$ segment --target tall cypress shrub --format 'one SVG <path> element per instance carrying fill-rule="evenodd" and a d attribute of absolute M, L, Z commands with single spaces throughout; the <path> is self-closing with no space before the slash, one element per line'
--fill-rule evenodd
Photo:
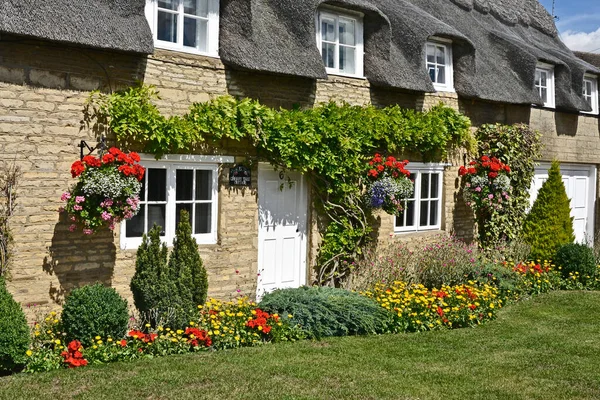
<path fill-rule="evenodd" d="M 182 210 L 180 214 L 180 221 L 177 227 L 176 236 L 174 240 L 172 253 L 169 258 L 169 268 L 178 278 L 177 282 L 180 295 L 184 299 L 191 302 L 195 306 L 205 303 L 207 294 L 208 286 L 207 274 L 198 251 L 198 246 L 196 241 L 192 236 L 192 232 L 190 222 L 190 216 L 186 210 Z"/>
<path fill-rule="evenodd" d="M 147 236 L 144 235 L 141 245 L 138 249 L 136 263 L 136 271 L 130 286 L 133 293 L 136 308 L 148 318 L 153 325 L 160 322 L 177 328 L 187 326 L 198 306 L 206 301 L 208 286 L 207 275 L 198 251 L 198 246 L 192 235 L 189 215 L 184 209 L 180 215 L 180 219 L 173 244 L 173 248 L 170 255 L 165 244 L 160 241 L 160 227 L 154 226 Z"/>
<path fill-rule="evenodd" d="M 574 241 L 574 236 L 570 206 L 570 201 L 567 195 L 562 179 L 559 162 L 554 160 L 550 169 L 548 179 L 539 190 L 538 196 L 525 220 L 523 228 L 523 239 L 532 246 L 531 258 L 536 259 L 552 259 L 560 246 Z"/>
<path fill-rule="evenodd" d="M 176 277 L 170 269 L 167 260 L 168 251 L 166 245 L 161 242 L 160 235 L 161 227 L 154 225 L 147 235 L 143 235 L 142 242 L 137 252 L 135 273 L 130 284 L 136 308 L 142 313 L 153 312 L 155 319 L 149 318 L 154 325 L 159 319 L 166 318 L 166 315 L 177 313 L 181 306 L 182 300 L 177 287 Z"/>

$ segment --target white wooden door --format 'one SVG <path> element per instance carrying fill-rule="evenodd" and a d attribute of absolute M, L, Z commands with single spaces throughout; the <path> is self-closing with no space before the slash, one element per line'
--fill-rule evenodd
<path fill-rule="evenodd" d="M 596 191 L 596 170 L 595 166 L 589 165 L 561 164 L 561 172 L 567 195 L 570 199 L 571 215 L 573 218 L 573 227 L 576 240 L 579 243 L 593 243 L 594 237 L 594 214 Z M 551 165 L 545 163 L 536 168 L 534 181 L 530 190 L 531 198 L 531 205 L 536 200 L 538 191 L 541 187 L 548 177 L 548 170 Z"/>
<path fill-rule="evenodd" d="M 258 237 L 259 241 L 257 299 L 265 293 L 280 288 L 298 287 L 306 283 L 307 221 L 307 190 L 305 181 L 301 173 L 276 171 L 269 165 L 260 165 L 258 184 L 259 232 Z"/>

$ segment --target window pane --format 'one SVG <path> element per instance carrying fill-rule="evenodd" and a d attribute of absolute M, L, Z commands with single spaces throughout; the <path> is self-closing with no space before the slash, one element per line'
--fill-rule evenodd
<path fill-rule="evenodd" d="M 212 171 L 208 170 L 196 170 L 196 195 L 195 200 L 212 200 Z"/>
<path fill-rule="evenodd" d="M 211 222 L 212 214 L 212 204 L 210 203 L 195 204 L 195 229 L 194 233 L 197 234 L 210 233 L 211 229 L 212 221 Z"/>
<path fill-rule="evenodd" d="M 354 21 L 348 20 L 344 20 L 340 19 L 339 24 L 339 43 L 354 46 L 355 44 L 355 25 Z"/>
<path fill-rule="evenodd" d="M 445 63 L 445 48 L 441 46 L 436 46 L 436 63 L 444 65 Z"/>
<path fill-rule="evenodd" d="M 148 174 L 148 201 L 166 201 L 166 195 L 167 189 L 166 185 L 167 173 L 166 169 L 148 169 L 146 173 Z"/>
<path fill-rule="evenodd" d="M 547 73 L 545 72 L 541 72 L 540 75 L 540 84 L 542 87 L 546 87 L 547 85 Z"/>
<path fill-rule="evenodd" d="M 444 84 L 446 83 L 445 74 L 445 67 L 443 66 L 439 66 L 437 70 L 437 78 L 436 82 L 440 84 Z"/>
<path fill-rule="evenodd" d="M 396 216 L 395 221 L 395 226 L 398 227 L 404 227 L 405 225 L 404 221 L 405 217 L 405 210 L 404 210 Z"/>
<path fill-rule="evenodd" d="M 422 173 L 421 176 L 421 185 L 420 183 L 421 189 L 421 198 L 424 199 L 428 199 L 429 197 L 430 176 L 430 174 L 426 173 Z"/>
<path fill-rule="evenodd" d="M 145 214 L 146 206 L 142 204 L 139 206 L 139 210 L 138 214 L 131 219 L 126 222 L 126 237 L 141 237 L 145 233 L 144 228 Z"/>
<path fill-rule="evenodd" d="M 439 196 L 439 180 L 440 176 L 439 172 L 434 174 L 430 174 L 431 183 L 431 187 L 430 198 L 438 198 Z"/>
<path fill-rule="evenodd" d="M 546 88 L 542 88 L 541 91 L 541 97 L 543 102 L 546 103 L 547 103 L 548 99 L 547 94 L 547 90 Z"/>
<path fill-rule="evenodd" d="M 414 215 L 415 217 L 415 202 L 416 201 L 412 200 L 411 201 L 407 201 L 405 212 L 406 216 L 406 226 L 413 226 L 415 225 L 414 220 L 415 220 Z"/>
<path fill-rule="evenodd" d="M 207 17 L 208 13 L 208 0 L 184 0 L 184 13 L 187 14 L 204 17 Z"/>
<path fill-rule="evenodd" d="M 324 64 L 327 68 L 334 68 L 335 66 L 334 53 L 335 55 L 335 45 L 333 44 L 323 43 L 322 46 L 322 56 Z"/>
<path fill-rule="evenodd" d="M 435 46 L 429 45 L 426 46 L 427 56 L 427 62 L 430 63 L 435 63 Z"/>
<path fill-rule="evenodd" d="M 421 201 L 420 204 L 420 213 L 419 226 L 427 226 L 428 224 L 428 217 L 429 201 Z"/>
<path fill-rule="evenodd" d="M 184 17 L 184 31 L 183 42 L 184 46 L 196 48 L 200 51 L 207 52 L 207 26 L 208 22 L 204 20 Z"/>
<path fill-rule="evenodd" d="M 535 86 L 538 87 L 540 86 L 541 76 L 541 71 L 537 70 L 536 70 L 535 75 Z"/>
<path fill-rule="evenodd" d="M 435 201 L 431 201 L 430 204 L 430 215 L 429 226 L 433 226 L 438 224 L 438 202 L 437 200 Z"/>
<path fill-rule="evenodd" d="M 326 18 L 322 18 L 321 23 L 321 36 L 322 40 L 333 42 L 335 42 L 336 39 L 335 34 L 335 21 L 332 19 Z"/>
<path fill-rule="evenodd" d="M 162 228 L 160 233 L 161 237 L 165 235 L 165 231 L 164 227 L 166 226 L 165 215 L 166 205 L 162 204 L 158 205 L 148 205 L 148 229 L 150 229 L 156 224 Z"/>
<path fill-rule="evenodd" d="M 585 81 L 584 91 L 584 95 L 589 96 L 591 96 L 592 92 L 592 82 L 590 81 Z"/>
<path fill-rule="evenodd" d="M 436 82 L 436 69 L 435 65 L 431 64 L 428 64 L 428 70 L 430 78 L 432 82 Z"/>
<path fill-rule="evenodd" d="M 176 201 L 189 200 L 193 200 L 193 170 L 176 170 Z"/>
<path fill-rule="evenodd" d="M 172 10 L 176 10 L 177 8 L 177 4 L 179 0 L 159 0 L 158 3 L 158 7 L 160 8 Z"/>
<path fill-rule="evenodd" d="M 142 186 L 140 192 L 140 201 L 145 201 L 146 187 L 146 182 L 148 178 L 148 171 L 147 169 L 142 180 Z"/>
<path fill-rule="evenodd" d="M 172 13 L 159 11 L 158 13 L 157 36 L 158 40 L 171 42 L 176 43 L 177 41 L 177 15 Z"/>
<path fill-rule="evenodd" d="M 355 74 L 355 49 L 348 47 L 340 46 L 340 54 L 339 67 L 340 71 L 351 74 Z"/>
<path fill-rule="evenodd" d="M 180 216 L 181 210 L 185 210 L 188 212 L 190 225 L 192 224 L 192 219 L 193 215 L 192 214 L 193 208 L 193 204 L 187 203 L 181 204 L 181 203 L 176 205 L 176 228 L 179 224 L 180 220 Z"/>

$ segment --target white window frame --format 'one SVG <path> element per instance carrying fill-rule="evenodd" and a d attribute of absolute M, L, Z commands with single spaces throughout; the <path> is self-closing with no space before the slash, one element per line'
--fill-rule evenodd
<path fill-rule="evenodd" d="M 414 210 L 414 224 L 409 226 L 397 226 L 396 221 L 398 217 L 394 217 L 394 232 L 398 234 L 403 233 L 412 233 L 416 232 L 440 230 L 442 225 L 444 196 L 443 194 L 444 180 L 444 172 L 447 164 L 431 163 L 416 163 L 410 162 L 407 167 L 410 172 L 416 175 L 413 196 L 410 200 L 414 200 L 415 207 Z M 430 201 L 433 200 L 438 202 L 437 212 L 438 218 L 436 225 L 420 225 L 421 190 L 421 176 L 425 173 L 439 174 L 438 185 L 438 197 L 425 199 Z"/>
<path fill-rule="evenodd" d="M 322 56 L 321 20 L 324 17 L 336 20 L 336 41 L 330 43 L 335 44 L 335 53 L 334 57 L 335 61 L 334 68 L 325 67 L 328 74 L 357 78 L 364 78 L 364 24 L 363 20 L 364 14 L 334 7 L 327 7 L 318 10 L 315 17 L 316 31 L 316 41 L 319 52 Z M 339 70 L 339 50 L 340 46 L 339 39 L 339 19 L 349 20 L 354 22 L 355 30 L 355 74 L 350 74 Z M 347 47 L 353 46 L 341 45 Z"/>
<path fill-rule="evenodd" d="M 583 92 L 583 96 L 585 100 L 591 102 L 592 111 L 586 112 L 582 111 L 582 113 L 593 115 L 599 115 L 599 108 L 598 85 L 598 77 L 590 74 L 585 74 L 584 79 Z M 591 83 L 591 93 L 586 93 L 586 83 Z"/>
<path fill-rule="evenodd" d="M 535 82 L 538 73 L 542 74 L 546 74 L 546 81 L 547 99 L 542 106 L 549 108 L 555 108 L 555 83 L 554 66 L 550 64 L 542 63 L 538 63 L 536 67 L 534 81 L 534 86 L 539 96 L 543 101 L 542 94 L 542 90 L 544 87 L 540 85 L 536 85 Z"/>
<path fill-rule="evenodd" d="M 184 15 L 184 11 L 183 0 L 178 0 L 178 8 L 172 12 L 177 15 L 177 21 L 178 30 L 177 34 L 178 42 L 176 43 L 166 41 L 158 40 L 157 34 L 158 14 L 158 0 L 146 0 L 145 14 L 153 35 L 154 44 L 156 48 L 164 49 L 193 54 L 203 55 L 213 57 L 219 57 L 218 51 L 219 49 L 219 0 L 208 0 L 208 18 L 198 17 L 185 14 L 185 16 L 206 20 L 208 25 L 206 51 L 201 51 L 196 48 L 183 45 Z"/>
<path fill-rule="evenodd" d="M 441 92 L 455 92 L 454 84 L 453 65 L 452 42 L 451 40 L 442 38 L 433 37 L 428 41 L 426 42 L 425 51 L 425 65 L 428 76 L 429 76 L 429 63 L 427 59 L 427 52 L 429 47 L 440 48 L 444 50 L 445 64 L 437 64 L 437 61 L 433 63 L 436 69 L 436 78 L 437 76 L 437 66 L 444 66 L 446 73 L 446 83 L 442 84 L 432 81 L 435 90 Z"/>
<path fill-rule="evenodd" d="M 142 155 L 141 165 L 147 168 L 167 169 L 167 178 L 166 187 L 167 191 L 165 217 L 164 235 L 160 238 L 168 246 L 172 246 L 176 228 L 175 224 L 176 218 L 176 169 L 208 170 L 212 172 L 211 221 L 211 232 L 203 234 L 192 234 L 198 244 L 217 244 L 217 235 L 219 202 L 219 164 L 224 163 L 233 163 L 235 158 L 227 156 L 172 155 L 168 155 L 157 161 L 151 155 Z M 126 220 L 121 223 L 120 236 L 120 243 L 121 249 L 137 249 L 142 243 L 142 237 L 126 237 Z M 145 204 L 148 200 L 148 184 L 146 186 Z M 145 230 L 146 234 L 152 227 L 147 226 Z"/>

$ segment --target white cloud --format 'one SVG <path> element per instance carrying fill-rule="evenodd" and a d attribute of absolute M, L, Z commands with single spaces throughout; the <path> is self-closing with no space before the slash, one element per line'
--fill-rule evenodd
<path fill-rule="evenodd" d="M 561 34 L 561 38 L 564 43 L 572 50 L 579 51 L 596 52 L 600 52 L 600 27 L 596 31 L 588 33 L 569 30 L 566 31 Z"/>

